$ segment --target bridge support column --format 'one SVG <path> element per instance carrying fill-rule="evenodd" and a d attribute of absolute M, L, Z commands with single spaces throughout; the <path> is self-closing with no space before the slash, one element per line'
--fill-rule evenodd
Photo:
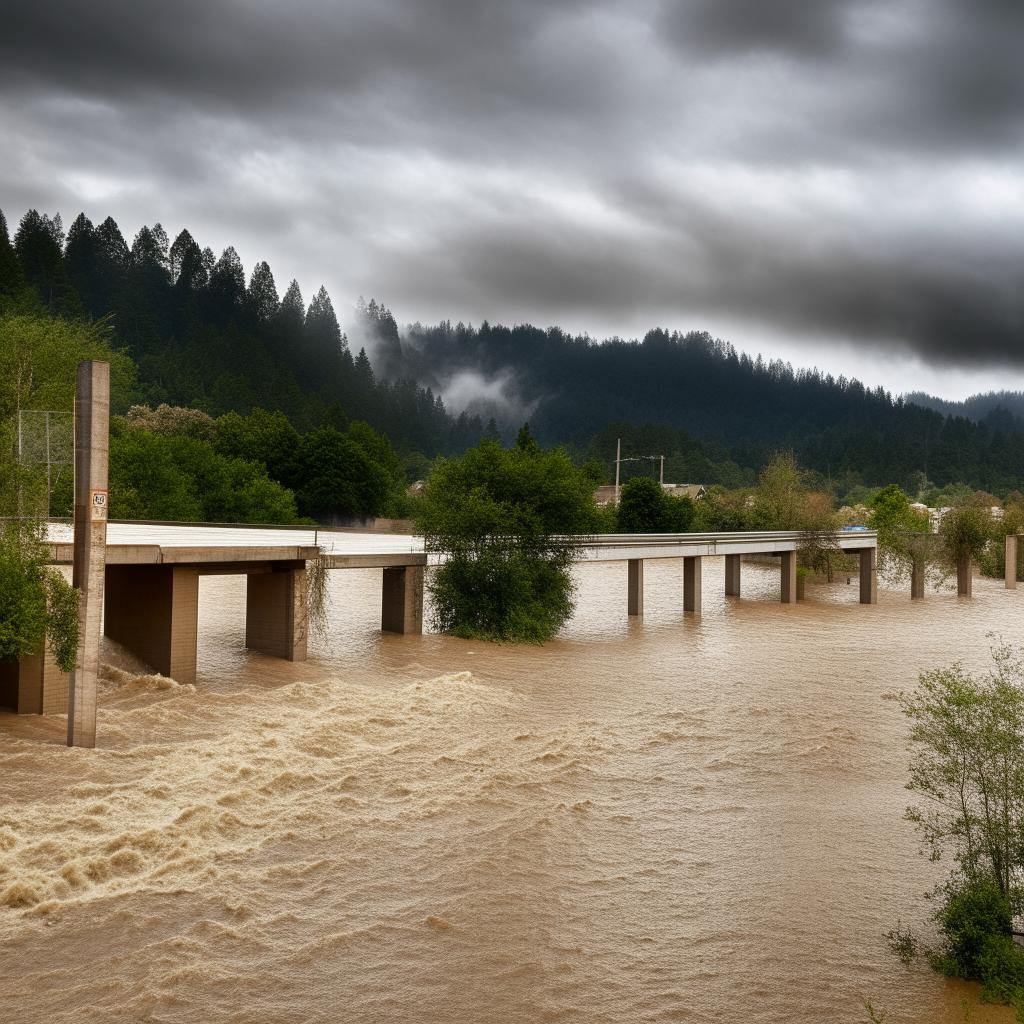
<path fill-rule="evenodd" d="M 919 600 L 924 598 L 924 588 L 925 584 L 924 565 L 920 559 L 914 557 L 911 570 L 911 600 Z"/>
<path fill-rule="evenodd" d="M 859 553 L 860 603 L 865 604 L 877 604 L 877 548 L 862 548 Z"/>
<path fill-rule="evenodd" d="M 734 596 L 739 597 L 741 592 L 741 556 L 737 554 L 727 554 L 725 557 L 725 594 L 728 596 Z"/>
<path fill-rule="evenodd" d="M 387 567 L 383 569 L 382 610 L 381 631 L 403 634 L 422 634 L 423 622 L 424 566 L 407 566 Z"/>
<path fill-rule="evenodd" d="M 104 632 L 107 636 L 120 643 L 159 672 L 181 683 L 194 683 L 196 679 L 199 574 L 195 568 L 159 565 L 108 565 L 106 571 Z"/>
<path fill-rule="evenodd" d="M 965 596 L 970 597 L 972 594 L 972 562 L 969 554 L 960 557 L 957 562 L 957 588 L 958 596 Z"/>
<path fill-rule="evenodd" d="M 305 661 L 307 656 L 307 592 L 305 563 L 277 570 L 267 573 L 252 573 L 247 576 L 246 646 L 272 656 L 292 661 Z"/>
<path fill-rule="evenodd" d="M 1016 589 L 1017 585 L 1017 561 L 1018 539 L 1017 535 L 1013 534 L 1008 534 L 1005 539 L 1005 587 L 1008 589 Z"/>
<path fill-rule="evenodd" d="M 701 556 L 685 556 L 683 560 L 684 580 L 684 613 L 690 613 L 696 616 L 700 616 L 702 611 L 702 561 Z"/>
<path fill-rule="evenodd" d="M 644 612 L 644 564 L 642 559 L 629 559 L 627 563 L 628 587 L 628 616 L 642 616 Z"/>
<path fill-rule="evenodd" d="M 70 674 L 60 671 L 51 652 L 45 648 L 45 644 L 41 653 L 23 656 L 19 661 L 0 661 L 0 707 L 8 708 L 20 714 L 62 714 L 67 712 Z"/>
<path fill-rule="evenodd" d="M 785 604 L 796 603 L 797 597 L 796 550 L 781 552 L 781 602 Z"/>

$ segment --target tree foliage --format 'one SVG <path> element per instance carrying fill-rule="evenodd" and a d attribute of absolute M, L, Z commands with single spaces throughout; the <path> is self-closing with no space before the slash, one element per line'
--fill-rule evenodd
<path fill-rule="evenodd" d="M 617 531 L 621 533 L 671 533 L 688 531 L 694 519 L 694 504 L 688 496 L 675 497 L 667 493 L 659 482 L 647 477 L 634 477 L 622 486 L 618 504 Z"/>
<path fill-rule="evenodd" d="M 940 901 L 935 915 L 943 944 L 931 953 L 932 965 L 946 973 L 982 982 L 988 995 L 1002 1001 L 1018 1001 L 1024 994 L 1024 952 L 1012 942 L 1013 923 L 1024 907 L 1024 652 L 1000 644 L 993 651 L 993 668 L 982 676 L 969 673 L 959 664 L 922 673 L 916 691 L 900 695 L 900 706 L 910 722 L 911 759 L 908 789 L 919 799 L 907 812 L 931 861 L 949 860 L 949 876 L 933 895 Z"/>
<path fill-rule="evenodd" d="M 596 522 L 592 479 L 574 467 L 562 449 L 541 450 L 526 433 L 515 447 L 508 449 L 486 438 L 460 458 L 439 460 L 428 481 L 424 500 L 417 516 L 417 530 L 424 535 L 428 550 L 439 553 L 442 559 L 430 582 L 437 628 L 461 636 L 539 642 L 551 638 L 572 612 L 574 587 L 570 571 L 573 557 Z"/>

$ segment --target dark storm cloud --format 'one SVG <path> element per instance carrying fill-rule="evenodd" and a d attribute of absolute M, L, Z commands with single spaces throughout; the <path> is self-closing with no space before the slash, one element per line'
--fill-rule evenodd
<path fill-rule="evenodd" d="M 779 51 L 817 56 L 834 52 L 843 40 L 843 8 L 851 5 L 821 0 L 809 3 L 804 0 L 693 0 L 689 3 L 668 1 L 662 10 L 663 24 L 670 35 L 686 51 L 716 55 L 731 51 Z"/>
<path fill-rule="evenodd" d="M 266 256 L 281 279 L 298 276 L 306 289 L 325 279 L 341 310 L 359 293 L 386 298 L 400 316 L 570 320 L 596 332 L 646 321 L 691 328 L 704 316 L 761 324 L 803 339 L 838 338 L 958 365 L 1024 365 L 1024 171 L 1023 3 L 1000 0 L 571 0 L 366 0 L 282 3 L 186 1 L 171 5 L 56 0 L 19 9 L 0 37 L 0 206 L 15 221 L 27 205 L 117 218 L 128 233 L 146 221 L 189 230 L 217 247 L 234 242 L 248 265 Z"/>

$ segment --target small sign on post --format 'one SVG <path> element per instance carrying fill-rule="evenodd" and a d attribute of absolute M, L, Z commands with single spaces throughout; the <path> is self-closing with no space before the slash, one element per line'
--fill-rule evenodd
<path fill-rule="evenodd" d="M 87 360 L 78 365 L 75 405 L 75 481 L 73 584 L 79 591 L 79 641 L 75 668 L 70 679 L 67 744 L 94 748 L 96 737 L 97 678 L 99 666 L 99 646 L 105 570 L 105 554 L 108 506 L 109 400 L 109 363 Z"/>

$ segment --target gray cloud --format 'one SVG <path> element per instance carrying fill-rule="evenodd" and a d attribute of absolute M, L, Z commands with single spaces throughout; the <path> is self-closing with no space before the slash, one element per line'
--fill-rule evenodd
<path fill-rule="evenodd" d="M 267 257 L 280 281 L 297 275 L 306 292 L 325 281 L 343 311 L 358 294 L 382 297 L 400 317 L 565 321 L 598 334 L 657 322 L 687 328 L 722 320 L 813 344 L 825 337 L 952 366 L 1024 368 L 1024 171 L 1023 6 L 1007 0 L 639 0 L 519 0 L 354 0 L 292 3 L 187 0 L 174 5 L 56 0 L 19 9 L 0 37 L 0 207 L 15 221 L 28 206 L 117 218 L 127 236 L 158 219 L 172 232 L 184 226 L 215 249 L 234 243 L 248 266 Z"/>

